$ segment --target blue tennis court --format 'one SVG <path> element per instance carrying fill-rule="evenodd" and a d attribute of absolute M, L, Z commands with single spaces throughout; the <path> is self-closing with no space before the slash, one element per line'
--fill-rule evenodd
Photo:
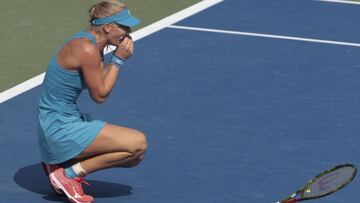
<path fill-rule="evenodd" d="M 149 146 L 144 162 L 137 167 L 129 169 L 109 169 L 91 174 L 87 178 L 91 186 L 84 186 L 86 192 L 94 196 L 96 202 L 195 202 L 238 202 L 267 203 L 279 200 L 325 169 L 343 163 L 352 163 L 360 167 L 358 156 L 360 152 L 360 64 L 358 59 L 360 55 L 360 28 L 357 23 L 360 18 L 360 5 L 335 3 L 306 0 L 300 1 L 226 0 L 210 8 L 136 42 L 136 51 L 121 74 L 116 87 L 106 103 L 98 105 L 89 101 L 87 91 L 80 97 L 79 106 L 81 110 L 107 122 L 139 129 L 147 135 Z M 17 202 L 68 202 L 63 198 L 53 193 L 41 168 L 36 133 L 36 109 L 41 86 L 0 104 L 1 153 L 0 160 L 0 203 Z M 356 202 L 360 184 L 356 178 L 350 185 L 337 193 L 313 202 L 340 203 Z M 194 30 L 198 28 L 238 32 L 233 34 L 221 32 Z M 311 41 L 286 39 L 285 36 L 318 40 Z M 247 33 L 267 34 L 272 36 L 251 36 Z M 325 44 L 319 40 L 332 41 Z M 330 42 L 345 42 L 336 45 Z"/>

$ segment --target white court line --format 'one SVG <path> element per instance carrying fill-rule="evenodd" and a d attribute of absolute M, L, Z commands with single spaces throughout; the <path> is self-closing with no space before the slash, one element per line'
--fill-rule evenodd
<path fill-rule="evenodd" d="M 339 45 L 346 46 L 360 47 L 359 43 L 344 42 L 338 41 L 324 40 L 318 39 L 306 38 L 287 36 L 279 35 L 265 34 L 259 33 L 243 32 L 224 30 L 212 29 L 195 27 L 181 26 L 171 25 L 167 28 L 179 29 L 196 31 L 209 32 L 238 35 L 251 36 L 269 38 L 300 41 L 311 42 L 327 44 Z"/>
<path fill-rule="evenodd" d="M 165 18 L 156 22 L 137 31 L 132 34 L 132 38 L 136 41 L 158 31 L 167 27 L 170 25 L 189 17 L 208 8 L 217 4 L 224 0 L 204 0 L 187 8 Z M 0 93 L 0 104 L 8 100 L 29 90 L 41 84 L 42 84 L 45 74 L 43 73 L 30 79 L 7 90 Z M 108 53 L 116 47 L 112 47 L 108 50 L 105 50 L 105 53 Z"/>
<path fill-rule="evenodd" d="M 343 0 L 318 0 L 316 1 L 329 2 L 340 3 L 351 4 L 355 4 L 360 5 L 360 2 L 351 1 Z"/>

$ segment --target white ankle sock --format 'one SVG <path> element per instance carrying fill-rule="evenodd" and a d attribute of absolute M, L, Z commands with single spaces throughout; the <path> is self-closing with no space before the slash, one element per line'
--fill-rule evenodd
<path fill-rule="evenodd" d="M 80 162 L 78 163 L 73 165 L 72 168 L 77 175 L 77 176 L 84 177 L 87 173 L 83 168 L 80 163 Z"/>

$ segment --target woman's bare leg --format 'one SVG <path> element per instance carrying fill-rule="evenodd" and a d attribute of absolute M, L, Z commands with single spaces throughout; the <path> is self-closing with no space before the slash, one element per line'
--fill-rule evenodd
<path fill-rule="evenodd" d="M 132 129 L 109 124 L 106 124 L 104 128 L 100 132 L 95 139 L 91 145 L 86 148 L 83 152 L 72 160 L 68 161 L 72 164 L 80 161 L 82 167 L 87 173 L 91 173 L 103 169 L 113 167 L 131 167 L 136 165 L 140 163 L 143 158 L 147 148 L 147 143 L 145 135 L 139 131 Z"/>

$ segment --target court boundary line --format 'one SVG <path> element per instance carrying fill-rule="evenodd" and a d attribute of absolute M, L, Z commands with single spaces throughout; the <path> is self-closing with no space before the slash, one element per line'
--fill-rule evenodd
<path fill-rule="evenodd" d="M 349 4 L 360 5 L 360 2 L 357 2 L 345 0 L 318 0 L 316 1 L 327 2 L 338 3 Z"/>
<path fill-rule="evenodd" d="M 170 25 L 185 19 L 219 3 L 223 2 L 225 0 L 203 0 L 184 9 L 153 23 L 131 34 L 132 38 L 136 41 L 161 30 L 169 26 Z M 42 84 L 45 74 L 45 72 L 27 80 L 4 91 L 0 93 L 0 104 L 11 99 L 36 87 Z M 105 54 L 110 52 L 116 48 L 112 46 L 107 50 L 105 50 Z"/>
<path fill-rule="evenodd" d="M 295 37 L 291 36 L 280 35 L 268 34 L 260 33 L 244 32 L 236 31 L 224 30 L 214 29 L 195 27 L 186 26 L 174 25 L 169 25 L 168 28 L 177 29 L 188 30 L 205 32 L 209 32 L 227 34 L 239 35 L 248 36 L 279 39 L 288 40 L 298 41 L 311 42 L 326 44 L 338 45 L 345 46 L 360 47 L 360 43 L 345 42 L 341 41 L 326 40 L 310 38 Z"/>

